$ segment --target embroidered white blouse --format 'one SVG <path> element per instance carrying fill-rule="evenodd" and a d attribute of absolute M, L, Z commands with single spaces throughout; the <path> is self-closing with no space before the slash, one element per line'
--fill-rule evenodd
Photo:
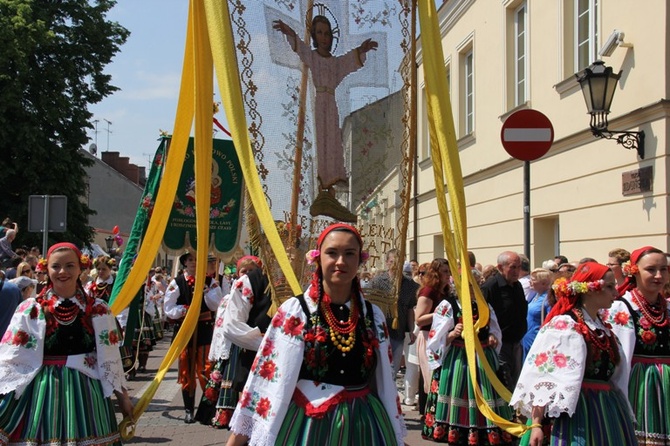
<path fill-rule="evenodd" d="M 307 319 L 297 298 L 291 298 L 281 305 L 262 341 L 243 392 L 231 421 L 231 431 L 250 437 L 249 445 L 254 446 L 274 445 L 280 429 L 295 390 L 299 383 L 298 379 L 302 364 L 305 347 L 303 333 Z M 377 352 L 377 364 L 370 387 L 376 392 L 385 408 L 394 427 L 398 445 L 404 445 L 403 439 L 406 435 L 406 429 L 393 376 L 390 358 L 391 352 L 385 316 L 379 308 L 373 305 L 374 317 L 374 324 L 379 345 Z M 303 392 L 314 405 L 327 400 L 327 396 L 333 392 L 333 386 L 319 386 L 320 392 L 313 386 Z M 317 305 L 311 298 L 305 297 L 310 313 L 316 312 Z M 308 288 L 304 296 L 310 296 Z M 365 315 L 367 306 L 363 305 Z"/>
<path fill-rule="evenodd" d="M 29 298 L 18 306 L 7 330 L 0 341 L 0 395 L 15 391 L 16 399 L 21 395 L 43 366 L 44 348 L 46 333 L 46 321 L 42 307 L 35 299 Z M 124 383 L 124 374 L 119 350 L 121 337 L 109 308 L 103 300 L 96 299 L 92 311 L 92 325 L 95 335 L 96 350 L 90 353 L 67 356 L 66 366 L 101 382 L 104 395 L 109 398 L 115 390 L 120 392 Z"/>
<path fill-rule="evenodd" d="M 428 364 L 432 371 L 441 366 L 446 355 L 451 347 L 451 343 L 447 343 L 447 337 L 449 333 L 456 325 L 453 308 L 447 300 L 443 300 L 436 308 L 433 316 L 433 320 L 426 347 L 426 352 L 428 359 Z M 490 317 L 489 318 L 489 333 L 495 336 L 499 341 L 495 348 L 497 353 L 500 353 L 502 335 L 495 313 L 489 304 Z"/>
<path fill-rule="evenodd" d="M 176 300 L 180 297 L 180 292 L 176 280 L 172 280 L 169 285 L 165 293 L 164 302 L 164 310 L 167 317 L 176 320 L 182 319 L 186 315 L 187 307 L 183 305 L 178 305 Z M 209 310 L 216 312 L 223 296 L 222 288 L 219 285 L 217 281 L 213 279 L 209 287 L 205 286 L 203 293 L 204 298 L 204 302 Z"/>
<path fill-rule="evenodd" d="M 545 416 L 556 417 L 565 412 L 570 416 L 574 414 L 586 368 L 587 345 L 582 334 L 577 331 L 575 320 L 567 314 L 551 318 L 548 324 L 541 328 L 527 356 L 510 402 L 512 406 L 526 416 L 530 418 L 533 406 L 545 407 Z M 626 384 L 630 370 L 630 360 L 622 353 L 620 362 L 609 382 L 627 396 Z M 599 318 L 593 319 L 584 311 L 584 321 L 590 328 L 603 330 L 609 335 L 610 331 Z M 619 344 L 619 351 L 623 350 Z"/>

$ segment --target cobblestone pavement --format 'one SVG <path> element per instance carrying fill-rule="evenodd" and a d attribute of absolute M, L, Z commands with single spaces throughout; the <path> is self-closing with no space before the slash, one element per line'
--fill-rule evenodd
<path fill-rule="evenodd" d="M 225 444 L 229 435 L 228 431 L 214 429 L 197 423 L 188 425 L 183 422 L 184 414 L 180 388 L 177 382 L 177 363 L 175 362 L 166 375 L 148 408 L 138 421 L 134 438 L 126 444 L 145 445 L 158 445 L 163 444 L 197 446 Z M 169 345 L 169 336 L 161 340 L 150 355 L 146 373 L 138 373 L 135 379 L 128 382 L 129 392 L 135 403 L 149 386 Z M 405 440 L 408 445 L 413 446 L 431 443 L 422 440 L 420 435 L 421 427 L 418 413 L 413 407 L 403 406 L 409 435 Z M 398 379 L 398 384 L 402 386 L 402 381 Z M 199 401 L 200 393 L 195 400 Z"/>

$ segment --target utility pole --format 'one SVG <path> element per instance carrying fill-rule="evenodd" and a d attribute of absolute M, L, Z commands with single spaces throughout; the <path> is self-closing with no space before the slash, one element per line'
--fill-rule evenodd
<path fill-rule="evenodd" d="M 96 119 L 92 121 L 94 124 L 94 129 L 95 127 L 94 134 L 94 142 L 97 148 L 97 142 L 98 131 L 97 126 L 99 121 L 100 120 Z"/>
<path fill-rule="evenodd" d="M 109 151 L 109 141 L 110 135 L 112 132 L 110 129 L 112 122 L 104 118 L 103 119 L 107 124 L 107 130 L 106 128 L 107 136 L 107 147 L 106 151 Z"/>

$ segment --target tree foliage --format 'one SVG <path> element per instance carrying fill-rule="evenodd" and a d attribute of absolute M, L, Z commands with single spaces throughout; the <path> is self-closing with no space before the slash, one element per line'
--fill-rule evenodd
<path fill-rule="evenodd" d="M 116 22 L 107 20 L 106 15 L 115 4 L 116 0 L 0 0 L 0 160 L 0 219 L 8 216 L 18 223 L 20 230 L 14 245 L 41 245 L 41 233 L 27 233 L 29 195 L 64 195 L 68 196 L 67 233 L 50 233 L 50 242 L 65 240 L 79 244 L 90 243 L 93 237 L 93 228 L 88 225 L 88 218 L 93 212 L 87 205 L 87 183 L 85 167 L 93 163 L 81 154 L 80 149 L 89 141 L 86 132 L 92 117 L 88 107 L 117 90 L 104 70 L 129 36 L 129 31 Z"/>

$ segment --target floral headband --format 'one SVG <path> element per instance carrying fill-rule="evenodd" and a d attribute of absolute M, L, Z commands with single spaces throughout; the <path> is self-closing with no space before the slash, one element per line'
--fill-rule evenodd
<path fill-rule="evenodd" d="M 602 279 L 590 282 L 584 282 L 574 281 L 568 282 L 567 278 L 560 278 L 553 283 L 552 288 L 558 298 L 569 298 L 578 296 L 578 295 L 602 290 L 605 281 Z"/>
<path fill-rule="evenodd" d="M 110 269 L 116 265 L 116 260 L 112 257 L 104 256 L 99 256 L 93 264 L 96 265 L 103 263 L 107 265 Z M 90 262 L 89 265 L 91 265 Z"/>
<path fill-rule="evenodd" d="M 47 272 L 48 267 L 47 269 L 48 264 L 47 260 L 44 258 L 40 258 L 36 266 L 36 272 Z"/>
<path fill-rule="evenodd" d="M 621 265 L 623 274 L 628 277 L 631 277 L 639 273 L 639 268 L 637 264 L 631 264 L 631 263 L 630 259 Z"/>
<path fill-rule="evenodd" d="M 81 267 L 85 269 L 90 268 L 92 263 L 88 255 L 82 254 L 80 257 L 80 261 Z"/>

